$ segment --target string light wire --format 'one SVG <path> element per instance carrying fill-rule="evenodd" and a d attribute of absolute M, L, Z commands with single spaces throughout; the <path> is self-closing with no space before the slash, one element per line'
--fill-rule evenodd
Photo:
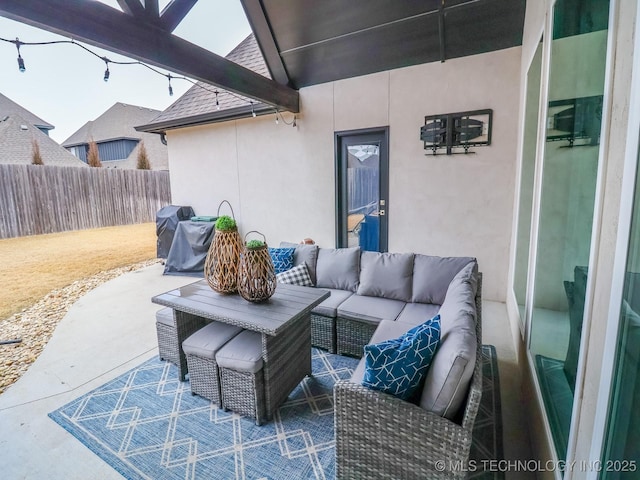
<path fill-rule="evenodd" d="M 37 42 L 26 42 L 20 41 L 18 37 L 14 40 L 4 38 L 0 37 L 0 41 L 13 44 L 16 46 L 18 53 L 18 65 L 21 72 L 26 71 L 24 60 L 21 55 L 20 47 L 25 46 L 35 46 L 65 44 L 69 44 L 77 46 L 101 60 L 105 62 L 106 67 L 103 78 L 106 83 L 110 77 L 109 64 L 120 65 L 139 65 L 148 69 L 157 74 L 167 78 L 169 95 L 173 96 L 173 89 L 171 85 L 171 80 L 181 80 L 186 81 L 198 87 L 215 95 L 215 105 L 217 110 L 220 110 L 220 106 L 218 96 L 220 92 L 216 89 L 207 88 L 202 82 L 198 82 L 184 76 L 175 76 L 170 73 L 165 73 L 143 62 L 134 60 L 130 61 L 117 61 L 101 55 L 73 39 L 67 40 L 60 40 Z M 224 89 L 224 93 L 243 102 L 248 102 L 251 107 L 251 113 L 253 117 L 257 116 L 254 106 L 254 101 Z M 276 124 L 279 116 L 286 125 L 297 127 L 295 113 L 292 122 L 287 122 L 276 108 Z"/>

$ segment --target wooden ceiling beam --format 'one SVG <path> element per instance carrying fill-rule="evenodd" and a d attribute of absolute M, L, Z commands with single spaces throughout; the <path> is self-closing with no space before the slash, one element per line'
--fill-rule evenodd
<path fill-rule="evenodd" d="M 134 16 L 142 16 L 144 13 L 144 8 L 140 1 L 141 0 L 117 0 L 120 7 L 125 13 Z"/>
<path fill-rule="evenodd" d="M 266 16 L 261 0 L 242 0 L 241 2 L 247 18 L 256 37 L 260 49 L 272 77 L 275 80 L 282 84 L 290 84 L 290 80 L 274 38 L 274 34 Z"/>
<path fill-rule="evenodd" d="M 154 23 L 159 23 L 159 5 L 158 0 L 143 0 L 144 4 L 144 9 L 145 15 L 149 22 Z"/>
<path fill-rule="evenodd" d="M 148 23 L 142 22 L 135 17 L 96 1 L 72 0 L 1 0 L 0 5 L 0 15 L 99 47 L 192 78 L 211 84 L 230 91 L 294 113 L 299 112 L 299 95 L 296 90 L 267 78 Z M 132 0 L 126 3 L 133 6 Z"/>
<path fill-rule="evenodd" d="M 170 32 L 174 31 L 179 24 L 189 12 L 193 6 L 197 3 L 197 0 L 172 0 L 163 10 L 160 15 L 161 27 Z"/>

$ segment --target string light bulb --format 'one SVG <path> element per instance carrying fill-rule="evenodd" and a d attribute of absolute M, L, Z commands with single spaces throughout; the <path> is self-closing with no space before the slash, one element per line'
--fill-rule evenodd
<path fill-rule="evenodd" d="M 170 73 L 167 74 L 168 83 L 169 83 L 168 87 L 169 95 L 172 96 L 173 96 L 173 90 L 171 84 L 171 79 L 172 77 Z"/>
<path fill-rule="evenodd" d="M 219 111 L 221 107 L 220 106 L 218 98 L 218 93 L 219 93 L 217 89 L 214 91 L 215 95 L 215 101 L 216 109 Z"/>
<path fill-rule="evenodd" d="M 249 102 L 251 103 L 251 109 L 252 117 L 256 118 L 256 113 L 255 113 L 253 101 Z"/>
<path fill-rule="evenodd" d="M 104 77 L 103 78 L 105 82 L 108 82 L 109 78 L 110 78 L 109 61 L 105 56 L 103 59 L 105 61 L 106 69 L 104 73 Z"/>
<path fill-rule="evenodd" d="M 16 37 L 15 43 L 18 53 L 17 61 L 18 63 L 19 71 L 23 74 L 26 70 L 25 64 L 23 58 L 21 57 L 20 50 L 20 46 L 24 43 L 20 42 L 20 41 L 18 37 Z"/>
<path fill-rule="evenodd" d="M 292 121 L 292 125 L 295 129 L 297 126 L 297 117 L 294 113 L 293 123 Z"/>
<path fill-rule="evenodd" d="M 275 122 L 277 126 L 279 124 L 278 111 L 276 108 L 275 117 Z"/>

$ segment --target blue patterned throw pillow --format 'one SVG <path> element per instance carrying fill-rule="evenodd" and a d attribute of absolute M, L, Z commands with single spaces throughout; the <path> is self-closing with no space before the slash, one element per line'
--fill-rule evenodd
<path fill-rule="evenodd" d="M 293 260 L 294 256 L 295 248 L 269 248 L 269 253 L 274 265 L 275 273 L 278 274 L 288 270 L 293 267 Z"/>
<path fill-rule="evenodd" d="M 422 324 L 413 328 L 398 338 L 364 346 L 365 366 L 365 371 L 362 383 L 366 387 L 385 392 L 405 400 L 410 399 L 422 383 L 439 343 L 440 337 L 440 315 L 436 316 Z"/>

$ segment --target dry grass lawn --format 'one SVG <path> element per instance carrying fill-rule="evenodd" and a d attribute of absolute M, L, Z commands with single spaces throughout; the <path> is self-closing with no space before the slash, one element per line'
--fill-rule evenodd
<path fill-rule="evenodd" d="M 33 304 L 52 290 L 62 288 L 76 281 L 100 272 L 156 258 L 156 242 L 155 223 L 141 224 L 41 235 L 0 240 L 0 320 L 19 312 Z"/>

